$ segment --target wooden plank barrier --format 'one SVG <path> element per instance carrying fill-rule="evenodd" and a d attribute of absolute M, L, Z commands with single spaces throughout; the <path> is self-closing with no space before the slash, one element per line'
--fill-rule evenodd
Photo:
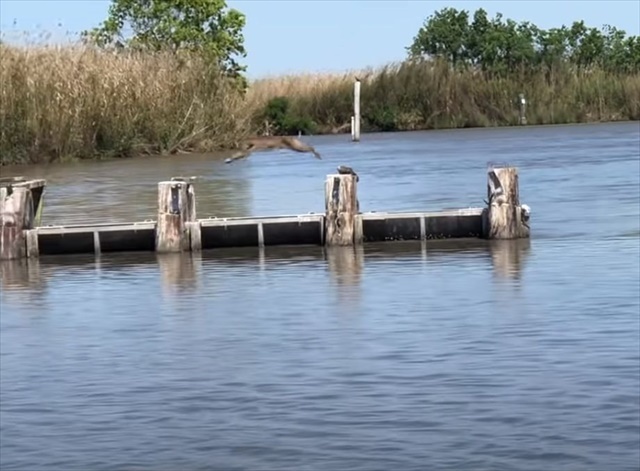
<path fill-rule="evenodd" d="M 181 252 L 230 247 L 259 247 L 285 245 L 358 246 L 366 242 L 463 238 L 506 239 L 530 238 L 530 207 L 520 203 L 518 171 L 514 166 L 491 166 L 487 172 L 487 199 L 485 207 L 443 211 L 377 212 L 361 212 L 358 196 L 359 176 L 349 167 L 340 166 L 337 173 L 327 175 L 325 181 L 325 213 L 287 216 L 208 218 L 197 219 L 195 190 L 192 179 L 177 177 L 157 183 L 157 220 L 128 223 L 76 224 L 63 226 L 40 226 L 37 215 L 41 215 L 45 180 L 26 181 L 18 177 L 0 180 L 0 259 L 4 260 L 52 254 L 69 254 L 129 251 Z"/>

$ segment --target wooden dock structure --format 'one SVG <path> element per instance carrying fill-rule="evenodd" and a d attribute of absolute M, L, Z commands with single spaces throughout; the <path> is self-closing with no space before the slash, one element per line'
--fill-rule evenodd
<path fill-rule="evenodd" d="M 489 166 L 486 207 L 430 212 L 361 212 L 357 192 L 358 174 L 342 172 L 327 175 L 325 182 L 325 213 L 259 217 L 196 218 L 195 184 L 192 180 L 178 177 L 158 183 L 157 220 L 126 223 L 79 224 L 59 226 L 40 226 L 46 180 L 0 179 L 0 259 L 5 260 L 36 257 L 46 255 L 139 251 L 153 251 L 161 253 L 196 251 L 221 248 L 297 245 L 352 246 L 369 242 L 463 238 L 506 239 L 528 238 L 530 234 L 528 222 L 531 210 L 525 205 L 520 205 L 517 169 L 509 166 L 497 167 Z"/>

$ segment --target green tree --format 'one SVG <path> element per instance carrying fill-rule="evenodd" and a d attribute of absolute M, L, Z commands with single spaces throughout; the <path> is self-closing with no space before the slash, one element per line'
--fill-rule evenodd
<path fill-rule="evenodd" d="M 604 32 L 605 68 L 614 71 L 621 71 L 638 70 L 637 55 L 637 38 L 633 37 L 626 38 L 626 32 L 609 25 L 603 27 Z"/>
<path fill-rule="evenodd" d="M 527 22 L 517 23 L 509 18 L 503 23 L 502 16 L 499 12 L 489 23 L 483 15 L 476 15 L 472 27 L 472 31 L 478 30 L 480 24 L 483 33 L 477 40 L 475 47 L 477 53 L 476 62 L 480 64 L 484 70 L 496 73 L 510 73 L 523 66 L 530 66 L 536 57 L 536 37 L 539 31 L 535 26 Z"/>
<path fill-rule="evenodd" d="M 474 13 L 472 25 L 470 27 L 468 38 L 468 55 L 470 60 L 473 65 L 485 66 L 488 41 L 492 31 L 492 25 L 487 16 L 487 12 L 481 8 Z"/>
<path fill-rule="evenodd" d="M 262 112 L 257 115 L 258 126 L 262 125 L 261 121 L 266 120 L 270 123 L 274 132 L 278 135 L 294 135 L 300 132 L 304 134 L 312 134 L 316 132 L 317 124 L 308 116 L 302 115 L 291 107 L 290 99 L 284 96 L 279 96 L 271 99 L 266 105 Z"/>
<path fill-rule="evenodd" d="M 99 27 L 82 32 L 83 39 L 100 47 L 119 45 L 136 49 L 163 50 L 186 50 L 201 53 L 213 60 L 223 73 L 236 77 L 246 70 L 246 66 L 241 66 L 236 60 L 236 56 L 245 57 L 244 38 L 242 32 L 245 25 L 245 16 L 237 10 L 227 8 L 225 0 L 112 0 L 106 20 Z M 125 37 L 126 30 L 130 31 L 129 37 Z"/>
<path fill-rule="evenodd" d="M 626 70 L 630 72 L 634 72 L 636 73 L 640 72 L 640 37 L 636 36 L 631 36 L 626 39 L 625 44 L 626 57 L 625 62 L 627 65 Z"/>
<path fill-rule="evenodd" d="M 444 7 L 428 17 L 407 49 L 410 58 L 425 56 L 438 57 L 455 66 L 476 67 L 490 73 L 500 75 L 533 72 L 541 67 L 551 74 L 560 67 L 571 66 L 582 70 L 600 66 L 611 72 L 637 72 L 640 65 L 640 38 L 626 36 L 625 32 L 607 25 L 601 30 L 587 27 L 583 21 L 576 21 L 569 27 L 563 26 L 545 31 L 528 22 L 516 22 L 510 19 L 503 20 L 502 14 L 498 13 L 491 20 L 484 9 L 480 8 L 473 14 L 471 24 L 469 12 Z"/>
<path fill-rule="evenodd" d="M 467 59 L 467 45 L 469 33 L 468 11 L 459 11 L 454 8 L 445 8 L 428 17 L 414 38 L 412 43 L 407 49 L 411 57 L 418 57 L 426 54 L 433 57 L 443 57 L 454 64 L 464 63 Z"/>
<path fill-rule="evenodd" d="M 595 28 L 587 28 L 582 21 L 574 23 L 570 31 L 569 42 L 572 50 L 570 58 L 571 62 L 582 68 L 587 68 L 596 65 L 602 65 L 603 59 L 605 55 L 605 39 L 601 32 Z"/>
<path fill-rule="evenodd" d="M 569 52 L 569 31 L 564 25 L 559 28 L 553 28 L 549 30 L 540 30 L 537 37 L 538 49 L 538 59 L 537 63 L 544 66 L 548 69 L 554 68 L 567 59 Z"/>

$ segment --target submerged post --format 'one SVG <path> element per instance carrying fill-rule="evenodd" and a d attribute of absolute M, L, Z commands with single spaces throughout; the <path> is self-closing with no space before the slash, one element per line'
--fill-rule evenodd
<path fill-rule="evenodd" d="M 483 222 L 483 231 L 486 238 L 491 239 L 509 239 L 528 238 L 530 232 L 528 224 L 530 211 L 528 205 L 520 205 L 519 198 L 519 184 L 517 167 L 489 167 L 488 172 L 488 186 L 487 190 L 488 196 L 487 207 L 484 213 Z"/>
<path fill-rule="evenodd" d="M 192 232 L 200 232 L 196 222 L 195 195 L 192 184 L 182 179 L 175 179 L 158 183 L 158 211 L 155 238 L 156 252 L 178 252 L 191 250 Z M 199 234 L 193 234 L 193 238 L 199 240 Z"/>
<path fill-rule="evenodd" d="M 354 86 L 354 111 L 352 137 L 352 141 L 360 141 L 360 124 L 361 120 L 360 113 L 360 87 L 361 83 L 357 77 Z"/>
<path fill-rule="evenodd" d="M 357 197 L 357 183 L 359 179 L 358 175 L 354 173 L 327 174 L 325 185 L 325 216 L 324 243 L 328 246 L 344 246 L 358 244 L 362 241 L 362 230 L 358 227 L 362 223 L 358 216 L 359 210 L 359 203 Z"/>
<path fill-rule="evenodd" d="M 42 212 L 42 197 L 44 192 L 45 180 L 37 180 L 25 181 L 21 179 L 15 179 L 16 183 L 11 182 L 6 186 L 0 188 L 0 259 L 7 260 L 22 258 L 37 255 L 37 246 L 28 248 L 28 242 L 33 241 L 33 236 L 27 238 L 27 233 L 39 222 L 39 218 Z"/>
<path fill-rule="evenodd" d="M 522 94 L 519 94 L 519 124 L 521 125 L 525 125 L 527 124 L 526 115 L 526 100 L 524 94 L 520 93 Z"/>

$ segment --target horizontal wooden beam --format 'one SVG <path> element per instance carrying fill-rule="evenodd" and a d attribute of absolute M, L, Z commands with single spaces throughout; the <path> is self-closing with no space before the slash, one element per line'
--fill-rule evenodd
<path fill-rule="evenodd" d="M 267 216 L 263 217 L 242 217 L 220 218 L 215 218 L 197 219 L 201 226 L 201 227 L 205 227 L 254 224 L 260 223 L 265 224 L 290 223 L 323 222 L 324 218 L 324 214 L 305 214 L 303 215 Z"/>
<path fill-rule="evenodd" d="M 156 221 L 146 221 L 144 222 L 122 223 L 99 223 L 88 225 L 84 224 L 74 225 L 58 225 L 40 226 L 34 229 L 38 234 L 48 235 L 55 234 L 67 234 L 89 232 L 96 232 L 133 231 L 155 229 L 156 225 Z"/>
<path fill-rule="evenodd" d="M 477 216 L 481 216 L 485 208 L 465 208 L 467 209 L 435 211 L 421 212 L 416 211 L 406 212 L 373 212 L 361 213 L 359 216 L 364 220 L 378 220 L 391 218 L 396 219 L 404 218 L 437 217 Z"/>

